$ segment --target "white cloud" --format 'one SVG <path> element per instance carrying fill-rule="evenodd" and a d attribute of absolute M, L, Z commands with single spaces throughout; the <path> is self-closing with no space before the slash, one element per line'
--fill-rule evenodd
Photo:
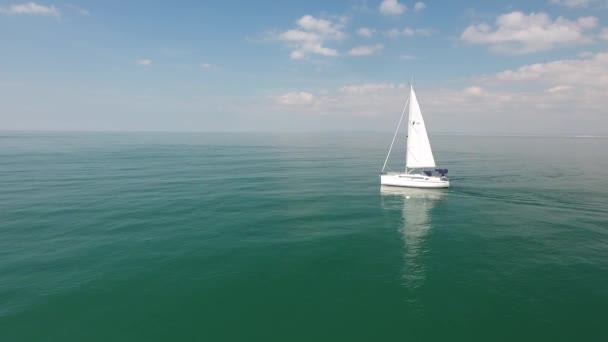
<path fill-rule="evenodd" d="M 464 89 L 464 93 L 468 95 L 475 96 L 481 96 L 483 93 L 483 91 L 481 87 L 476 86 L 472 86 Z"/>
<path fill-rule="evenodd" d="M 416 2 L 414 6 L 414 10 L 416 11 L 420 11 L 426 8 L 426 7 L 425 3 L 421 2 Z"/>
<path fill-rule="evenodd" d="M 281 105 L 294 106 L 304 106 L 313 104 L 315 100 L 315 96 L 311 93 L 307 92 L 290 92 L 275 98 L 276 103 Z"/>
<path fill-rule="evenodd" d="M 140 59 L 136 61 L 136 64 L 139 65 L 143 66 L 148 67 L 152 65 L 152 60 L 148 59 Z"/>
<path fill-rule="evenodd" d="M 588 90 L 594 88 L 598 90 L 604 90 L 608 88 L 608 52 L 603 53 L 587 54 L 578 59 L 571 59 L 559 60 L 551 62 L 526 65 L 514 70 L 506 70 L 493 75 L 484 77 L 488 81 L 499 82 L 523 82 L 527 84 L 534 83 L 553 86 L 566 84 L 572 86 L 577 86 Z"/>
<path fill-rule="evenodd" d="M 85 9 L 71 4 L 67 4 L 66 6 L 79 14 L 83 16 L 90 16 L 90 12 L 89 11 Z"/>
<path fill-rule="evenodd" d="M 581 28 L 586 29 L 591 29 L 596 27 L 598 22 L 597 18 L 592 16 L 587 16 L 585 17 L 580 17 L 577 21 L 577 22 Z"/>
<path fill-rule="evenodd" d="M 351 49 L 348 54 L 352 56 L 365 56 L 374 54 L 378 53 L 382 51 L 384 47 L 382 44 L 374 44 L 376 45 L 372 45 L 358 46 Z"/>
<path fill-rule="evenodd" d="M 415 56 L 411 55 L 401 55 L 400 58 L 402 60 L 415 60 L 416 58 Z"/>
<path fill-rule="evenodd" d="M 301 28 L 308 31 L 312 32 L 316 32 L 326 37 L 336 39 L 341 39 L 345 37 L 345 34 L 341 30 L 340 24 L 335 24 L 328 20 L 316 18 L 309 15 L 305 15 L 297 21 L 297 25 Z"/>
<path fill-rule="evenodd" d="M 294 60 L 298 60 L 306 58 L 305 57 L 305 53 L 300 50 L 295 50 L 290 53 L 290 58 Z"/>
<path fill-rule="evenodd" d="M 366 84 L 351 85 L 340 87 L 339 91 L 343 93 L 358 94 L 366 94 L 378 92 L 383 91 L 389 89 L 400 89 L 405 88 L 405 84 L 383 83 L 364 83 Z"/>
<path fill-rule="evenodd" d="M 555 93 L 564 91 L 572 89 L 572 87 L 570 86 L 562 85 L 558 85 L 545 90 L 546 93 Z"/>
<path fill-rule="evenodd" d="M 394 38 L 399 37 L 401 34 L 401 30 L 395 28 L 388 31 L 386 33 L 389 37 Z"/>
<path fill-rule="evenodd" d="M 344 39 L 347 35 L 343 32 L 344 24 L 344 20 L 338 20 L 338 22 L 333 22 L 329 20 L 317 18 L 309 15 L 305 15 L 296 21 L 296 28 L 292 29 L 273 35 L 273 39 L 286 42 L 291 50 L 290 57 L 295 60 L 303 59 L 312 54 L 327 56 L 338 56 L 339 52 L 335 49 L 326 47 L 325 43 L 329 41 L 335 41 Z"/>
<path fill-rule="evenodd" d="M 381 4 L 380 5 L 379 9 L 382 14 L 389 15 L 398 15 L 402 14 L 406 11 L 407 7 L 403 4 L 400 3 L 396 0 L 383 0 Z"/>
<path fill-rule="evenodd" d="M 430 29 L 416 29 L 408 27 L 405 28 L 401 30 L 399 29 L 392 29 L 386 32 L 387 35 L 392 38 L 395 38 L 403 36 L 403 37 L 424 36 L 428 36 L 432 35 L 432 33 Z"/>
<path fill-rule="evenodd" d="M 358 29 L 357 32 L 360 36 L 367 37 L 372 37 L 375 30 L 366 27 L 362 27 Z"/>
<path fill-rule="evenodd" d="M 314 54 L 326 56 L 337 56 L 340 54 L 337 50 L 325 47 L 321 43 L 317 42 L 307 42 L 299 44 L 296 50 L 292 51 L 290 55 L 291 59 L 297 60 L 305 58 L 309 54 Z"/>
<path fill-rule="evenodd" d="M 608 134 L 604 110 L 608 105 L 606 94 L 608 87 L 608 52 L 604 53 L 587 54 L 583 57 L 530 65 L 489 75 L 466 79 L 452 88 L 436 87 L 418 87 L 417 92 L 431 133 L 439 131 L 466 133 L 475 132 L 487 133 L 498 132 L 516 134 L 550 133 L 555 134 Z M 335 118 L 337 122 L 354 122 L 365 123 L 371 127 L 388 130 L 392 129 L 407 97 L 408 85 L 378 82 L 374 83 L 348 84 L 329 90 L 314 92 L 305 92 L 304 101 L 301 96 L 288 96 L 278 102 L 308 104 L 299 107 L 297 112 Z"/>
<path fill-rule="evenodd" d="M 600 39 L 608 41 L 608 28 L 603 28 L 599 35 L 599 37 Z"/>
<path fill-rule="evenodd" d="M 594 2 L 596 1 L 592 0 L 550 0 L 549 2 L 553 4 L 565 7 L 572 8 L 582 8 L 587 7 Z"/>
<path fill-rule="evenodd" d="M 407 27 L 402 32 L 404 36 L 413 36 L 417 35 L 426 36 L 430 36 L 431 34 L 431 30 L 429 29 L 414 29 Z"/>
<path fill-rule="evenodd" d="M 209 69 L 213 68 L 213 65 L 209 63 L 204 63 L 200 64 L 200 67 L 203 69 Z"/>
<path fill-rule="evenodd" d="M 15 15 L 35 15 L 49 16 L 60 17 L 60 12 L 54 5 L 48 6 L 40 5 L 33 2 L 18 4 L 5 7 L 0 7 L 0 13 L 4 14 Z"/>
<path fill-rule="evenodd" d="M 292 41 L 296 42 L 301 41 L 315 41 L 320 39 L 319 35 L 315 33 L 295 29 L 291 29 L 281 33 L 278 37 L 278 39 L 288 41 Z"/>
<path fill-rule="evenodd" d="M 461 39 L 469 43 L 490 45 L 493 51 L 501 53 L 514 54 L 524 54 L 547 50 L 562 46 L 571 46 L 590 42 L 591 38 L 587 35 L 587 31 L 597 26 L 597 17 L 581 17 L 576 20 L 570 20 L 559 16 L 554 20 L 546 13 L 535 13 L 525 14 L 521 12 L 511 12 L 497 17 L 494 27 L 484 23 L 467 27 L 461 35 Z"/>

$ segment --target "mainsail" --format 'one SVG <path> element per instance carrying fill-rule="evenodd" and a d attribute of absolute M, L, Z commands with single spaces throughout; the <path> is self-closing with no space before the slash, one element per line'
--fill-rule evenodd
<path fill-rule="evenodd" d="M 421 111 L 412 85 L 410 95 L 407 145 L 406 166 L 408 168 L 433 168 L 436 166 Z"/>

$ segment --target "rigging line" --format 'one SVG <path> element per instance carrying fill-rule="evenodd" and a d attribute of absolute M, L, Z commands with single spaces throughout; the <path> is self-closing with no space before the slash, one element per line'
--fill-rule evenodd
<path fill-rule="evenodd" d="M 402 120 L 405 112 L 410 100 L 409 96 L 404 107 L 398 124 L 390 146 L 389 150 L 382 169 L 381 173 L 383 173 L 386 167 L 386 165 L 390 156 L 397 134 L 401 125 Z"/>

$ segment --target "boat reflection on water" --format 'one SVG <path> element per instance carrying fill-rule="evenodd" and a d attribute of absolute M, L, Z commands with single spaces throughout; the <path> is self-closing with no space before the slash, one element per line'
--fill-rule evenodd
<path fill-rule="evenodd" d="M 424 284 L 426 277 L 424 259 L 424 255 L 427 250 L 425 246 L 425 241 L 432 229 L 431 214 L 433 207 L 443 199 L 447 197 L 447 192 L 443 190 L 381 186 L 382 201 L 385 209 L 402 211 L 403 224 L 400 228 L 404 242 L 404 271 L 403 275 L 406 286 L 411 289 L 417 288 Z"/>

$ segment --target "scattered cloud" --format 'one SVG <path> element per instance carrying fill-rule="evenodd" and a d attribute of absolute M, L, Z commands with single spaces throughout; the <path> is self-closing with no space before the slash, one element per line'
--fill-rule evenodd
<path fill-rule="evenodd" d="M 572 87 L 570 86 L 563 85 L 559 85 L 550 88 L 545 91 L 547 93 L 555 93 L 564 91 L 572 89 Z"/>
<path fill-rule="evenodd" d="M 468 87 L 463 90 L 465 94 L 473 96 L 481 96 L 483 93 L 483 91 L 481 87 L 475 86 L 470 86 L 472 87 Z"/>
<path fill-rule="evenodd" d="M 208 63 L 204 63 L 200 64 L 200 67 L 203 69 L 209 69 L 213 68 L 213 65 Z"/>
<path fill-rule="evenodd" d="M 375 30 L 366 27 L 362 27 L 357 30 L 357 34 L 358 34 L 363 37 L 372 37 L 375 31 Z"/>
<path fill-rule="evenodd" d="M 470 78 L 463 81 L 467 86 L 448 88 L 438 86 L 417 88 L 418 97 L 423 105 L 431 132 L 444 131 L 470 133 L 472 129 L 484 132 L 505 132 L 505 126 L 512 133 L 564 133 L 579 134 L 606 133 L 605 126 L 597 125 L 605 115 L 605 109 L 608 104 L 605 92 L 608 87 L 608 53 L 590 53 L 584 57 L 527 65 L 511 70 L 505 70 L 494 74 Z M 350 117 L 358 117 L 358 122 L 369 122 L 370 126 L 391 129 L 390 124 L 380 124 L 388 121 L 377 118 L 396 119 L 407 97 L 408 85 L 378 82 L 372 83 L 349 84 L 327 90 L 294 92 L 278 98 L 276 102 L 301 104 L 293 109 L 294 114 L 300 113 L 313 114 L 337 118 L 342 122 Z M 526 125 L 513 125 L 519 122 Z"/>
<path fill-rule="evenodd" d="M 275 101 L 277 104 L 289 106 L 305 106 L 312 105 L 315 101 L 315 97 L 312 93 L 300 91 L 301 92 L 290 92 L 275 98 Z"/>
<path fill-rule="evenodd" d="M 316 32 L 325 36 L 340 39 L 345 37 L 345 34 L 341 30 L 340 24 L 335 24 L 328 20 L 316 18 L 310 15 L 306 15 L 297 20 L 297 25 L 303 29 L 312 32 Z"/>
<path fill-rule="evenodd" d="M 385 47 L 381 44 L 377 44 L 373 45 L 370 45 L 358 46 L 351 49 L 348 54 L 352 56 L 363 56 L 372 55 L 381 52 L 384 48 Z"/>
<path fill-rule="evenodd" d="M 405 36 L 416 36 L 414 35 L 430 36 L 431 34 L 431 30 L 429 29 L 414 29 L 407 27 L 401 33 Z"/>
<path fill-rule="evenodd" d="M 594 2 L 596 1 L 593 0 L 550 0 L 549 2 L 552 4 L 570 8 L 582 8 L 587 7 Z"/>
<path fill-rule="evenodd" d="M 90 12 L 86 9 L 70 4 L 67 4 L 66 6 L 79 14 L 83 16 L 90 16 Z"/>
<path fill-rule="evenodd" d="M 40 5 L 33 2 L 28 2 L 30 3 L 17 4 L 5 7 L 0 7 L 0 13 L 10 15 L 35 15 L 48 16 L 59 17 L 61 13 L 54 5 L 48 6 Z"/>
<path fill-rule="evenodd" d="M 535 83 L 543 85 L 556 86 L 566 84 L 570 86 L 579 86 L 586 89 L 596 88 L 599 90 L 605 90 L 608 86 L 608 53 L 586 54 L 577 59 L 567 59 L 550 62 L 525 65 L 515 70 L 506 70 L 490 76 L 482 77 L 487 81 L 496 83 L 507 82 L 520 82 L 528 84 Z"/>
<path fill-rule="evenodd" d="M 148 59 L 140 59 L 136 61 L 136 64 L 141 66 L 148 67 L 152 65 L 152 60 Z"/>
<path fill-rule="evenodd" d="M 426 4 L 422 2 L 416 2 L 414 6 L 414 11 L 420 11 L 425 9 L 426 8 Z"/>
<path fill-rule="evenodd" d="M 415 56 L 411 55 L 401 55 L 400 58 L 402 60 L 415 60 L 416 58 Z"/>
<path fill-rule="evenodd" d="M 432 34 L 431 30 L 429 29 L 416 29 L 408 27 L 407 27 L 403 29 L 402 30 L 394 28 L 386 32 L 386 36 L 387 35 L 392 38 L 402 37 L 425 36 L 431 36 Z"/>
<path fill-rule="evenodd" d="M 297 50 L 291 51 L 290 58 L 297 60 L 305 58 L 309 53 L 321 55 L 326 56 L 338 56 L 339 52 L 335 49 L 324 47 L 319 43 L 305 43 Z"/>
<path fill-rule="evenodd" d="M 343 93 L 358 94 L 364 94 L 373 93 L 389 89 L 401 89 L 406 87 L 406 84 L 384 83 L 363 83 L 365 84 L 352 85 L 344 86 L 339 88 L 339 91 Z"/>
<path fill-rule="evenodd" d="M 561 17 L 553 19 L 546 13 L 533 13 L 527 14 L 520 12 L 511 12 L 497 17 L 494 27 L 485 23 L 468 26 L 461 35 L 461 40 L 475 44 L 489 44 L 492 50 L 498 53 L 513 54 L 524 54 L 548 50 L 561 46 L 570 46 L 587 43 L 592 40 L 586 33 L 597 26 L 597 18 L 591 16 L 581 17 L 575 20 L 571 20 Z"/>
<path fill-rule="evenodd" d="M 351 11 L 357 12 L 361 12 L 370 13 L 375 11 L 368 6 L 368 1 L 366 0 L 354 0 L 350 2 L 353 3 L 352 8 L 351 6 Z"/>
<path fill-rule="evenodd" d="M 599 35 L 599 37 L 600 39 L 608 41 L 608 28 L 603 28 Z"/>
<path fill-rule="evenodd" d="M 398 15 L 403 14 L 406 10 L 407 9 L 406 5 L 400 3 L 396 0 L 383 0 L 380 5 L 379 9 L 382 14 L 387 15 Z"/>
<path fill-rule="evenodd" d="M 330 20 L 318 18 L 309 15 L 305 15 L 296 21 L 296 28 L 285 31 L 277 34 L 273 34 L 273 39 L 276 40 L 286 42 L 289 47 L 292 51 L 290 57 L 295 60 L 303 59 L 312 54 L 327 56 L 338 56 L 339 52 L 335 49 L 326 47 L 325 42 L 345 39 L 346 35 L 343 31 L 345 19 L 340 19 L 336 22 Z"/>
<path fill-rule="evenodd" d="M 396 38 L 400 36 L 401 36 L 401 30 L 395 28 L 386 32 L 387 35 L 392 38 Z"/>

